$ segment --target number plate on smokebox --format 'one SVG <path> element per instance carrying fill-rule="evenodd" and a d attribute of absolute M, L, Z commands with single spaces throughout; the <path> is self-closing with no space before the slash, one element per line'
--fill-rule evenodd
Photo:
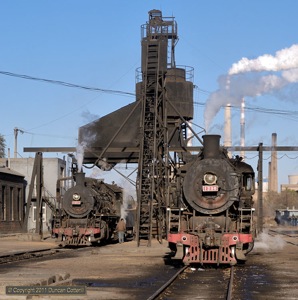
<path fill-rule="evenodd" d="M 72 204 L 73 205 L 81 205 L 81 201 L 74 201 L 73 199 Z"/>
<path fill-rule="evenodd" d="M 207 185 L 203 185 L 202 188 L 203 192 L 211 192 L 218 191 L 218 186 L 216 185 L 209 186 Z"/>

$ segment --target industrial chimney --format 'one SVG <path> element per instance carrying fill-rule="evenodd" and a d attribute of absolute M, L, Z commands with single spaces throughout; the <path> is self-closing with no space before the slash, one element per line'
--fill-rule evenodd
<path fill-rule="evenodd" d="M 245 146 L 245 103 L 244 98 L 242 98 L 241 107 L 240 127 L 240 146 L 243 147 Z M 245 156 L 245 152 L 243 151 L 241 151 L 240 156 L 244 159 Z"/>
<path fill-rule="evenodd" d="M 277 142 L 277 135 L 278 134 L 274 133 L 272 135 L 272 144 L 271 159 L 269 175 L 269 190 L 271 191 L 278 192 L 278 184 L 277 165 L 277 154 L 276 150 Z"/>
<path fill-rule="evenodd" d="M 225 118 L 224 135 L 224 146 L 227 147 L 231 147 L 232 145 L 232 138 L 231 121 L 231 104 L 227 104 L 225 107 Z M 230 153 L 229 154 L 228 152 L 229 156 L 231 156 Z"/>

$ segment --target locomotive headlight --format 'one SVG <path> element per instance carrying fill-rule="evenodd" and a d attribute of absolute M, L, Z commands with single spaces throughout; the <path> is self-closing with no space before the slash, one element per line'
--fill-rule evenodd
<path fill-rule="evenodd" d="M 82 198 L 81 197 L 79 194 L 75 193 L 74 193 L 72 198 L 73 198 L 74 201 L 78 201 Z"/>
<path fill-rule="evenodd" d="M 217 180 L 217 176 L 214 174 L 210 173 L 206 173 L 204 176 L 204 182 L 209 185 L 211 185 L 215 184 Z"/>

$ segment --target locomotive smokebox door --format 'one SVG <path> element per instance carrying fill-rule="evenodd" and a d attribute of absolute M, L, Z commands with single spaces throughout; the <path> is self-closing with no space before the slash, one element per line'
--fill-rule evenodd
<path fill-rule="evenodd" d="M 220 137 L 219 135 L 203 135 L 204 142 L 204 146 L 202 154 L 188 169 L 183 182 L 183 189 L 186 200 L 195 210 L 205 214 L 216 214 L 224 211 L 233 204 L 233 201 L 237 200 L 240 183 L 239 175 L 235 171 L 235 169 L 227 160 L 221 159 L 221 155 L 219 143 Z"/>
<path fill-rule="evenodd" d="M 86 216 L 90 213 L 94 206 L 94 198 L 92 193 L 90 189 L 85 186 L 85 173 L 76 173 L 76 186 L 68 190 L 63 197 L 63 203 L 62 205 L 67 214 L 73 217 L 78 218 L 82 218 Z"/>

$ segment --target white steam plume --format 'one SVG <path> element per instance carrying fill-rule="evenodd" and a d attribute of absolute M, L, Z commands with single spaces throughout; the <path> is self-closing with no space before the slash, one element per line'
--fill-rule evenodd
<path fill-rule="evenodd" d="M 84 152 L 86 147 L 86 143 L 85 142 L 81 142 L 83 143 L 78 144 L 76 148 L 76 156 L 78 167 L 78 171 L 81 172 L 82 170 L 83 161 L 84 157 Z"/>
<path fill-rule="evenodd" d="M 267 233 L 269 232 L 262 232 L 256 240 L 254 244 L 254 249 L 257 250 L 262 250 L 266 252 L 272 252 L 277 250 L 281 250 L 285 247 L 286 243 L 281 237 L 277 236 L 271 236 Z"/>
<path fill-rule="evenodd" d="M 255 59 L 242 58 L 239 62 L 233 64 L 228 73 L 229 75 L 233 75 L 246 72 L 276 71 L 289 70 L 289 69 L 298 68 L 298 44 L 295 44 L 290 47 L 280 50 L 276 52 L 275 56 L 267 54 L 260 56 Z"/>
<path fill-rule="evenodd" d="M 77 145 L 76 150 L 76 157 L 78 166 L 78 170 L 79 172 L 83 171 L 82 169 L 84 157 L 85 150 L 87 149 L 88 145 L 90 146 L 95 139 L 97 134 L 96 132 L 91 133 L 91 130 L 89 133 L 86 129 L 84 132 L 83 141 L 79 144 Z M 87 110 L 85 111 L 83 111 L 81 115 L 86 121 L 91 123 L 95 121 L 97 119 L 99 119 L 99 116 L 92 114 Z"/>
<path fill-rule="evenodd" d="M 136 200 L 135 202 L 136 196 L 136 192 L 135 187 L 130 184 L 127 180 L 123 180 L 121 184 L 121 185 L 123 188 L 123 204 L 121 207 L 121 217 L 127 220 L 127 222 L 132 223 L 133 223 L 133 220 L 128 220 L 129 217 L 133 217 L 129 215 L 127 210 L 130 209 L 135 209 L 136 207 Z"/>
<path fill-rule="evenodd" d="M 220 109 L 222 107 L 229 103 L 233 106 L 240 106 L 243 97 L 255 97 L 267 94 L 272 94 L 280 99 L 287 99 L 286 95 L 280 92 L 285 88 L 291 88 L 286 91 L 288 93 L 292 91 L 296 95 L 298 78 L 298 45 L 294 45 L 289 48 L 277 51 L 275 56 L 268 55 L 264 55 L 252 60 L 245 58 L 234 64 L 229 71 L 228 75 L 223 75 L 219 77 L 218 82 L 219 86 L 218 90 L 211 94 L 206 103 L 204 115 L 205 121 L 205 127 L 207 132 L 209 131 L 211 123 L 213 119 Z M 267 75 L 263 73 L 267 71 Z M 271 72 L 279 72 L 274 74 Z"/>
<path fill-rule="evenodd" d="M 281 89 L 290 83 L 285 78 L 274 75 L 265 75 L 267 76 L 241 74 L 234 76 L 224 76 L 224 75 L 219 78 L 219 89 L 215 92 L 211 94 L 207 101 L 204 114 L 206 131 L 208 132 L 213 119 L 220 109 L 222 107 L 229 103 L 233 106 L 239 106 L 243 97 L 255 97 L 259 96 L 263 94 L 273 93 Z M 229 81 L 229 88 L 227 88 L 226 81 Z"/>
<path fill-rule="evenodd" d="M 92 178 L 101 179 L 103 179 L 104 175 L 104 173 L 103 175 L 104 171 L 98 168 L 92 168 L 92 171 L 90 175 L 88 175 Z"/>

